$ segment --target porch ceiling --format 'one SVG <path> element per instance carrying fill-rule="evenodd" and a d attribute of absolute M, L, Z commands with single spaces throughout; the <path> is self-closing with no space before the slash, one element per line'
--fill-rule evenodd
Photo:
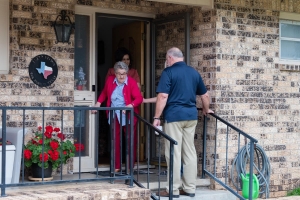
<path fill-rule="evenodd" d="M 184 5 L 195 6 L 199 6 L 211 9 L 213 8 L 213 0 L 146 0 L 148 1 L 152 1 L 166 3 L 180 4 Z"/>

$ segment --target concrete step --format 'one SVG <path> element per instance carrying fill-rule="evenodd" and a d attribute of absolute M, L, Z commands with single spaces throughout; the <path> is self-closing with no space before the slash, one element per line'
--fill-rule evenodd
<path fill-rule="evenodd" d="M 196 190 L 195 197 L 184 196 L 182 195 L 178 198 L 174 198 L 174 200 L 194 200 L 192 199 L 199 200 L 237 200 L 238 198 L 234 195 L 229 192 L 230 191 L 222 190 L 212 190 L 205 188 L 197 188 Z M 166 197 L 160 197 L 161 200 L 167 200 L 170 198 Z"/>
<path fill-rule="evenodd" d="M 196 187 L 199 188 L 204 188 L 202 187 L 207 188 L 209 185 L 210 187 L 210 179 L 204 179 L 198 178 L 196 181 Z M 159 187 L 159 186 L 158 182 L 150 182 L 149 185 L 149 189 L 153 190 L 157 190 Z M 167 185 L 167 182 L 165 181 L 161 181 L 160 186 L 161 189 L 165 189 Z M 142 186 L 143 184 L 146 188 L 147 187 L 147 183 L 142 181 L 141 180 Z"/>

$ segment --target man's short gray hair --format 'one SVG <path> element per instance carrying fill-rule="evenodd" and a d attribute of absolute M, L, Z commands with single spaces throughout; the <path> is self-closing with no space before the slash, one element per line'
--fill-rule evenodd
<path fill-rule="evenodd" d="M 114 66 L 114 70 L 115 72 L 119 69 L 124 69 L 126 72 L 127 73 L 129 69 L 127 64 L 121 61 L 117 62 L 116 62 Z"/>
<path fill-rule="evenodd" d="M 172 48 L 167 51 L 167 53 L 168 55 L 174 57 L 179 58 L 183 58 L 184 57 L 182 51 L 179 49 L 175 47 Z"/>

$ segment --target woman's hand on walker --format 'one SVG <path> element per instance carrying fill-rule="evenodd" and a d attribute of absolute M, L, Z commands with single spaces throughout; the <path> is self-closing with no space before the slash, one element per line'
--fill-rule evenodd
<path fill-rule="evenodd" d="M 128 104 L 128 105 L 125 106 L 128 107 L 132 107 L 133 109 L 133 105 L 132 104 Z M 125 114 L 126 112 L 126 110 L 122 110 L 122 113 Z"/>
<path fill-rule="evenodd" d="M 92 107 L 100 107 L 101 105 L 102 104 L 98 102 Z M 91 110 L 92 115 L 93 114 L 96 114 L 97 112 L 97 110 Z"/>

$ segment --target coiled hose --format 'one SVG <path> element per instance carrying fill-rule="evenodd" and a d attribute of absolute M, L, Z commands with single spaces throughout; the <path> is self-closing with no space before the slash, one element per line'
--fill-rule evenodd
<path fill-rule="evenodd" d="M 270 178 L 271 168 L 269 160 L 262 147 L 255 143 L 254 148 L 254 154 L 253 173 L 257 176 L 259 183 L 260 193 L 259 191 L 260 197 L 264 192 L 266 198 L 269 198 L 269 190 Z M 241 180 L 240 176 L 241 172 L 244 176 L 246 173 L 246 167 L 249 173 L 250 151 L 250 143 L 247 144 L 247 145 L 241 148 L 234 160 L 232 165 L 231 172 L 231 179 L 234 186 L 239 190 L 241 190 Z M 240 187 L 239 185 L 238 183 L 240 183 Z"/>

